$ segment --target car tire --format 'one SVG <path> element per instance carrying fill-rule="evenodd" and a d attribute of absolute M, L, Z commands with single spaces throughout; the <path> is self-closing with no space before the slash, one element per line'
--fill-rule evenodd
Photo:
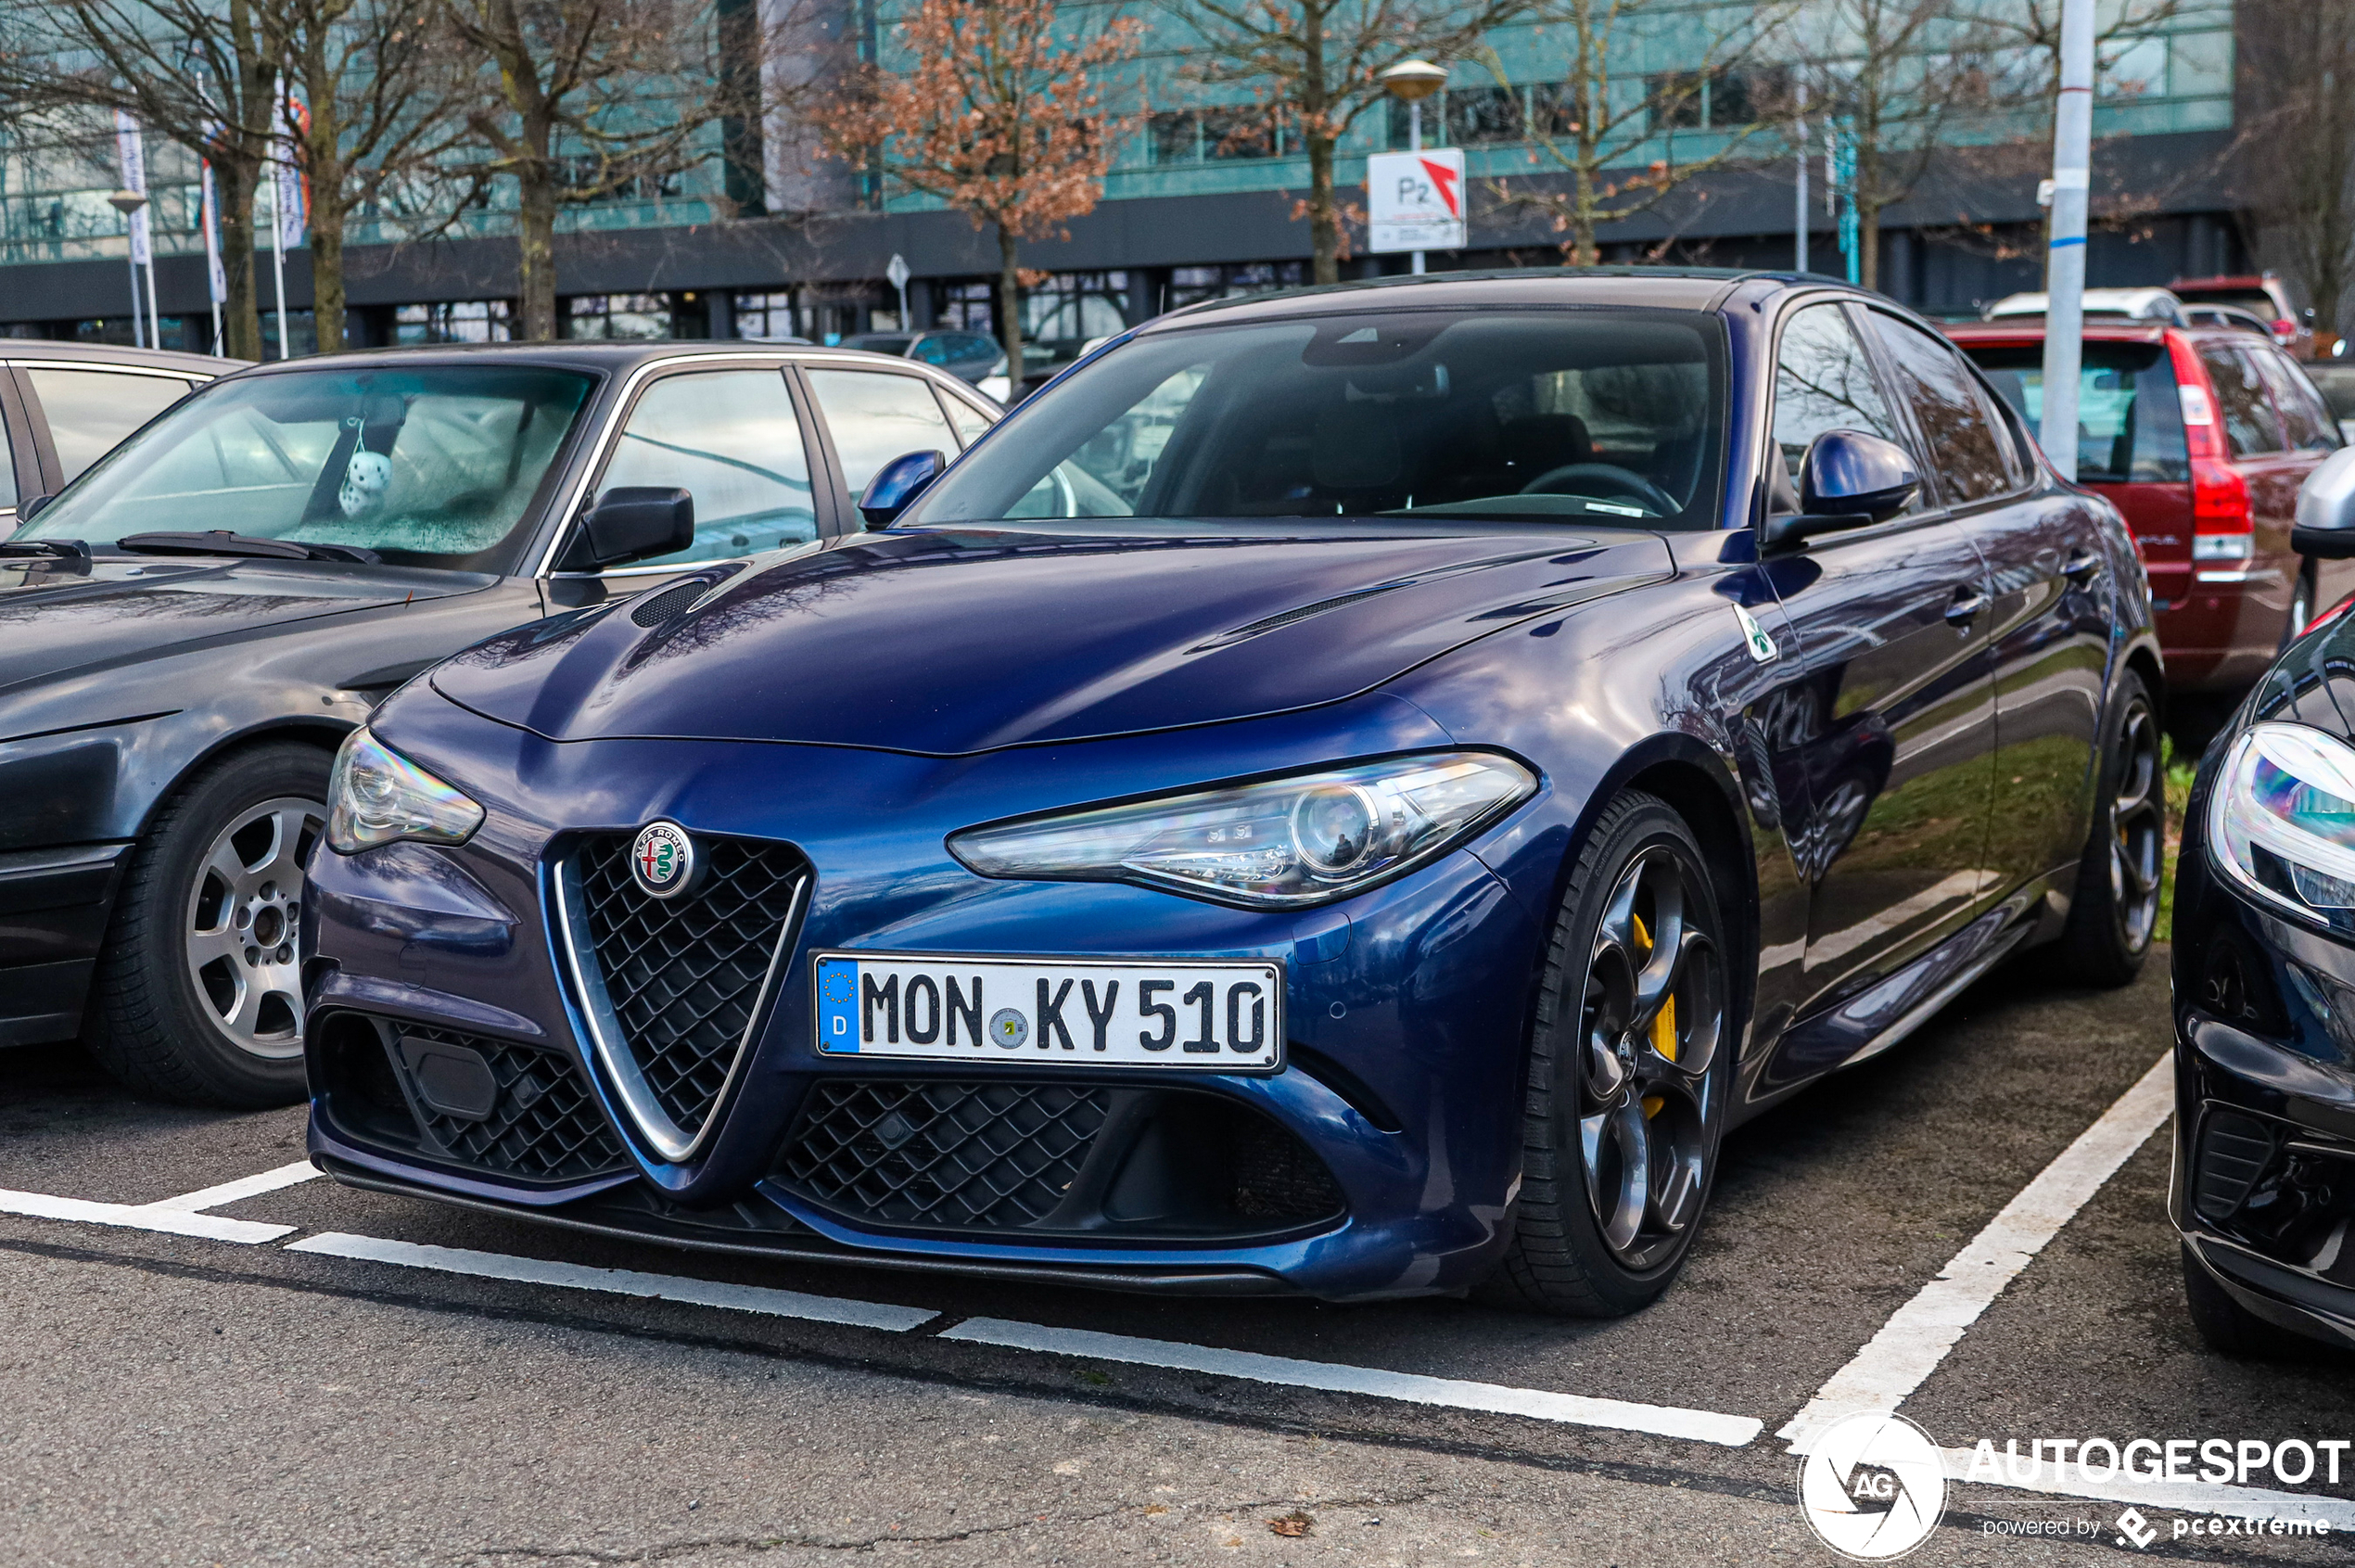
<path fill-rule="evenodd" d="M 305 1096 L 299 920 L 305 889 L 301 860 L 324 827 L 332 754 L 304 742 L 274 742 L 225 756 L 188 778 L 157 813 L 129 860 L 96 974 L 85 1041 L 103 1066 L 137 1094 L 185 1103 L 248 1108 L 293 1103 Z"/>
<path fill-rule="evenodd" d="M 2322 1359 L 2328 1355 L 2330 1346 L 2268 1321 L 2242 1307 L 2185 1245 L 2182 1249 L 2182 1268 L 2188 1312 L 2196 1331 L 2210 1349 L 2237 1359 L 2298 1362 Z"/>
<path fill-rule="evenodd" d="M 1680 1271 L 1713 1181 L 1735 1037 L 1721 910 L 1705 857 L 1683 818 L 1656 796 L 1630 790 L 1606 807 L 1581 851 L 1549 938 L 1531 1023 L 1522 1135 L 1522 1179 L 1510 1218 L 1512 1240 L 1481 1294 L 1491 1302 L 1564 1317 L 1621 1317 L 1650 1304 Z"/>
<path fill-rule="evenodd" d="M 2158 709 L 2140 673 L 2124 671 L 2104 730 L 2094 827 L 2082 855 L 2066 927 L 2045 960 L 2054 976 L 2100 988 L 2124 987 L 2139 976 L 2158 922 L 2166 834 L 2165 784 Z"/>

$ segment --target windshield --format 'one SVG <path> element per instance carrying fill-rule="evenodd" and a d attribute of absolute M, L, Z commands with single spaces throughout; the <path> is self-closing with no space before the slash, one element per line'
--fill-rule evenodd
<path fill-rule="evenodd" d="M 316 370 L 225 381 L 201 391 L 110 453 L 15 537 L 111 542 L 144 532 L 227 530 L 247 536 L 366 548 L 397 564 L 502 570 L 501 550 L 528 515 L 547 470 L 587 400 L 593 381 L 579 373 L 534 367 L 489 365 Z"/>
<path fill-rule="evenodd" d="M 1291 518 L 1441 515 L 1695 529 L 1714 528 L 1726 397 L 1722 330 L 1713 318 L 1686 312 L 1595 310 L 1359 312 L 1152 333 L 1118 348 L 1025 402 L 919 502 L 909 520 L 927 524 L 1044 517 Z"/>

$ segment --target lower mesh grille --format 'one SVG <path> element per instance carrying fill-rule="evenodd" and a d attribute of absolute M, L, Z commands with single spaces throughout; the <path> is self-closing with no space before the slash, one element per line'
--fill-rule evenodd
<path fill-rule="evenodd" d="M 2200 1136 L 2194 1209 L 2203 1218 L 2218 1222 L 2229 1219 L 2241 1206 L 2272 1158 L 2275 1143 L 2267 1124 L 2254 1117 L 2225 1111 L 2211 1111 L 2204 1120 Z"/>
<path fill-rule="evenodd" d="M 523 1045 L 450 1030 L 385 1021 L 381 1026 L 381 1059 L 398 1083 L 417 1127 L 423 1152 L 455 1164 L 531 1181 L 579 1179 L 630 1168 L 625 1152 L 577 1066 L 566 1056 Z M 455 1061 L 484 1068 L 479 1103 L 452 1111 L 447 1092 L 425 1075 Z"/>
<path fill-rule="evenodd" d="M 1052 1212 L 1062 1201 L 1105 1122 L 1109 1090 L 1088 1086 L 828 1081 L 817 1085 L 783 1153 L 781 1172 L 798 1189 L 821 1202 L 892 1223 L 1000 1229 L 1032 1224 Z"/>

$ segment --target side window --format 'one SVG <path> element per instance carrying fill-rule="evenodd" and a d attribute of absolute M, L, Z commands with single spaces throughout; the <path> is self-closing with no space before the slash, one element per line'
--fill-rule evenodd
<path fill-rule="evenodd" d="M 2272 393 L 2288 448 L 2298 451 L 2325 453 L 2339 446 L 2333 419 L 2302 373 L 2279 351 L 2268 348 L 2254 351 L 2254 356 Z"/>
<path fill-rule="evenodd" d="M 2213 383 L 2232 456 L 2239 457 L 2280 452 L 2285 447 L 2281 428 L 2253 357 L 2223 345 L 2201 345 L 2198 354 Z"/>
<path fill-rule="evenodd" d="M 12 512 L 19 504 L 20 499 L 18 491 L 12 446 L 5 423 L 0 423 L 0 512 Z M 0 526 L 12 525 L 13 519 L 0 520 Z M 5 369 L 0 369 L 0 376 L 6 375 Z"/>
<path fill-rule="evenodd" d="M 696 538 L 688 549 L 639 565 L 692 563 L 812 540 L 817 533 L 808 465 L 797 420 L 781 372 L 770 368 L 681 374 L 655 381 L 637 400 L 598 483 L 597 492 L 623 486 L 684 487 L 694 497 Z"/>
<path fill-rule="evenodd" d="M 1856 430 L 1903 443 L 1863 346 L 1840 304 L 1827 303 L 1801 308 L 1786 323 L 1777 352 L 1773 435 L 1782 453 L 1794 507 L 1798 478 L 1806 451 L 1817 436 L 1837 429 Z"/>
<path fill-rule="evenodd" d="M 1913 410 L 1927 453 L 1934 454 L 1941 486 L 1948 504 L 1961 504 L 2000 496 L 2014 488 L 2015 481 L 1998 416 L 1953 347 L 1887 313 L 1876 310 L 1869 314 L 1875 329 L 1895 365 L 1900 391 Z"/>
<path fill-rule="evenodd" d="M 940 400 L 948 409 L 961 445 L 968 447 L 989 427 L 991 421 L 984 414 L 956 397 L 944 395 Z"/>
<path fill-rule="evenodd" d="M 853 499 L 861 493 L 875 472 L 890 460 L 910 452 L 932 450 L 952 456 L 961 449 L 927 382 L 914 376 L 862 371 L 815 369 L 807 372 L 844 471 L 845 482 Z"/>
<path fill-rule="evenodd" d="M 77 368 L 27 367 L 26 373 L 47 421 L 63 481 L 70 481 L 161 410 L 188 393 L 191 383 L 173 377 Z"/>
<path fill-rule="evenodd" d="M 951 339 L 940 334 L 932 334 L 920 338 L 910 351 L 910 357 L 926 364 L 936 366 L 947 364 L 953 356 Z"/>

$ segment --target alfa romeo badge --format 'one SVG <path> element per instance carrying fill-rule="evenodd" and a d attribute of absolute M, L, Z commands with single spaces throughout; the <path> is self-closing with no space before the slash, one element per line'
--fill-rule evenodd
<path fill-rule="evenodd" d="M 699 861 L 694 842 L 685 830 L 668 821 L 656 821 L 640 829 L 630 849 L 630 872 L 638 886 L 647 894 L 657 899 L 669 899 L 685 892 L 694 882 Z"/>

